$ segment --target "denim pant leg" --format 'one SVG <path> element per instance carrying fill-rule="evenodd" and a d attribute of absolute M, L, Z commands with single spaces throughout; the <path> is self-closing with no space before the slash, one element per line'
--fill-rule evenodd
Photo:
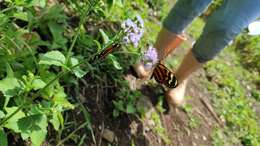
<path fill-rule="evenodd" d="M 193 47 L 192 52 L 199 62 L 203 63 L 212 59 L 217 54 L 236 36 L 253 21 L 260 17 L 260 0 L 225 0 L 222 6 L 216 11 L 211 15 L 207 21 L 202 34 Z"/>
<path fill-rule="evenodd" d="M 178 0 L 177 2 L 171 10 L 167 17 L 166 18 L 163 23 L 164 28 L 174 33 L 178 34 L 182 33 L 185 28 L 189 25 L 194 18 L 202 13 L 207 7 L 211 2 L 213 0 Z"/>

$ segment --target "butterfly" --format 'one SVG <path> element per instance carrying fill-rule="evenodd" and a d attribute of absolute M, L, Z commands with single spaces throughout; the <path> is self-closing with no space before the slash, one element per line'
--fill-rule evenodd
<path fill-rule="evenodd" d="M 97 60 L 104 60 L 109 54 L 113 52 L 113 50 L 120 47 L 120 44 L 114 44 L 109 47 L 105 49 L 99 53 L 94 56 L 90 61 L 90 63 L 92 63 Z"/>
<path fill-rule="evenodd" d="M 158 83 L 163 84 L 169 88 L 173 88 L 177 87 L 178 83 L 177 79 L 173 73 L 173 72 L 170 71 L 167 67 L 160 63 L 158 63 L 154 69 L 152 74 L 151 78 L 154 78 Z"/>

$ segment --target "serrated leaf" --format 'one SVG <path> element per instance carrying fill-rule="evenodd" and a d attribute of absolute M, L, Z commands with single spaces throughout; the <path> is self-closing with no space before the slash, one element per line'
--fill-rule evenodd
<path fill-rule="evenodd" d="M 106 33 L 102 30 L 104 29 L 99 29 L 99 31 L 101 34 L 103 41 L 104 44 L 107 44 L 110 40 Z"/>
<path fill-rule="evenodd" d="M 109 59 L 112 63 L 114 67 L 118 70 L 122 70 L 122 68 L 120 64 L 117 60 L 117 59 L 114 55 L 110 54 L 108 56 Z"/>
<path fill-rule="evenodd" d="M 61 105 L 66 108 L 71 109 L 75 108 L 74 107 L 66 98 L 67 96 L 63 90 L 64 89 L 60 88 L 57 93 L 54 94 L 53 100 L 56 105 Z"/>
<path fill-rule="evenodd" d="M 65 30 L 63 26 L 62 28 L 62 25 L 52 21 L 48 23 L 48 26 L 51 32 L 53 38 L 52 47 L 51 47 L 52 49 L 61 48 L 65 47 L 66 42 L 67 44 L 67 39 L 65 38 L 63 34 Z"/>
<path fill-rule="evenodd" d="M 41 114 L 34 114 L 36 115 L 32 115 L 24 117 L 18 120 L 18 126 L 20 130 L 24 133 L 31 133 L 31 131 L 40 129 L 40 126 L 39 128 L 38 124 L 42 119 L 41 120 L 42 116 Z"/>
<path fill-rule="evenodd" d="M 19 129 L 17 121 L 22 118 L 25 117 L 24 111 L 23 113 L 21 110 L 19 111 L 13 116 L 8 120 L 4 126 L 5 127 L 12 130 L 17 133 L 20 132 L 20 129 Z M 19 108 L 17 107 L 6 107 L 5 109 L 7 113 L 6 116 L 7 117 L 9 116 Z"/>
<path fill-rule="evenodd" d="M 11 77 L 6 77 L 8 78 L 5 78 L 1 80 L 0 81 L 0 90 L 4 95 L 6 97 L 5 100 L 4 107 L 6 107 L 11 97 L 18 95 L 19 93 L 23 91 L 24 86 L 23 82 L 15 78 Z"/>
<path fill-rule="evenodd" d="M 47 133 L 47 130 L 36 130 L 38 131 L 33 131 L 30 135 L 31 143 L 32 141 L 33 146 L 41 146 L 41 145 L 44 141 L 46 137 Z"/>
<path fill-rule="evenodd" d="M 8 143 L 7 136 L 3 129 L 1 127 L 0 129 L 0 145 L 3 146 L 8 146 Z"/>
<path fill-rule="evenodd" d="M 79 78 L 81 78 L 87 73 L 85 71 L 81 70 L 80 66 L 75 67 L 73 70 L 72 70 L 75 76 Z M 72 57 L 71 60 L 71 65 L 74 66 L 78 64 L 79 62 L 77 58 Z"/>
<path fill-rule="evenodd" d="M 51 51 L 46 53 L 42 56 L 42 57 L 39 63 L 40 64 L 53 65 L 60 66 L 64 66 L 65 64 L 65 60 L 66 60 L 64 55 L 59 51 Z"/>
<path fill-rule="evenodd" d="M 136 111 L 136 109 L 132 104 L 128 104 L 127 107 L 126 112 L 129 113 L 135 113 Z"/>
<path fill-rule="evenodd" d="M 47 84 L 45 82 L 40 79 L 34 79 L 32 82 L 32 88 L 35 90 L 41 89 Z"/>
<path fill-rule="evenodd" d="M 18 95 L 19 92 L 23 89 L 24 85 L 22 82 L 23 81 L 21 81 L 16 78 L 5 78 L 2 80 L 0 80 L 0 91 L 3 92 L 4 96 L 8 97 L 12 97 L 16 95 Z"/>
<path fill-rule="evenodd" d="M 52 117 L 52 119 L 50 121 L 56 131 L 58 131 L 60 126 L 60 121 L 59 120 L 58 113 L 57 112 L 53 112 Z"/>
<path fill-rule="evenodd" d="M 48 127 L 47 117 L 44 115 L 43 114 L 41 119 L 37 124 L 40 128 L 41 129 L 34 130 L 31 132 L 30 137 L 31 140 L 33 145 L 36 146 L 41 146 L 41 145 L 44 141 L 46 137 L 47 133 L 47 125 Z"/>

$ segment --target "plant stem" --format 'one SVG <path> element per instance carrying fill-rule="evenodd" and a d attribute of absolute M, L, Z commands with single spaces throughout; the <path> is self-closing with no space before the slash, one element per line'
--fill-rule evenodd
<path fill-rule="evenodd" d="M 72 49 L 74 48 L 75 44 L 80 32 L 80 29 L 85 21 L 86 16 L 88 15 L 91 10 L 95 7 L 99 0 L 95 0 L 93 5 L 91 2 L 90 5 L 87 9 L 85 13 L 83 10 L 83 13 L 81 17 L 79 25 L 77 29 L 76 34 L 73 39 L 72 44 L 70 46 L 66 56 L 66 60 L 65 64 L 67 64 L 71 55 Z"/>
<path fill-rule="evenodd" d="M 25 104 L 20 105 L 12 114 L 11 114 L 7 117 L 1 121 L 0 122 L 0 127 L 2 127 L 2 125 L 3 125 L 11 118 L 16 114 L 23 108 Z"/>
<path fill-rule="evenodd" d="M 88 123 L 87 128 L 90 130 L 91 134 L 94 144 L 96 144 L 96 141 L 93 130 L 91 126 L 91 122 L 90 115 L 88 111 L 81 102 L 79 98 L 78 97 L 78 89 L 79 89 L 77 85 L 76 90 L 76 96 L 75 97 L 80 106 L 81 109 L 83 113 L 85 119 L 87 123 Z"/>
<path fill-rule="evenodd" d="M 82 124 L 76 129 L 72 132 L 66 137 L 60 141 L 57 145 L 58 146 L 62 145 L 65 141 L 66 141 L 74 134 L 79 130 L 86 126 L 88 123 L 86 122 Z"/>

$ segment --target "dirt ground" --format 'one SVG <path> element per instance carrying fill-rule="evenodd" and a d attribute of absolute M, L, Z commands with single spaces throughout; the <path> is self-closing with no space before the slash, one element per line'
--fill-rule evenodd
<path fill-rule="evenodd" d="M 112 102 L 116 88 L 113 84 L 108 84 L 101 87 L 88 84 L 85 84 L 81 91 L 82 102 L 87 107 L 92 117 L 92 121 L 96 144 L 94 144 L 90 136 L 88 136 L 86 146 L 106 146 L 110 145 L 121 146 L 130 146 L 134 144 L 137 146 L 167 146 L 165 145 L 174 146 L 208 146 L 212 145 L 212 141 L 211 134 L 214 127 L 219 126 L 219 122 L 214 115 L 214 111 L 208 99 L 209 95 L 206 89 L 201 82 L 201 78 L 206 78 L 204 70 L 202 69 L 193 75 L 189 81 L 187 88 L 186 96 L 190 97 L 186 103 L 193 108 L 189 113 L 181 108 L 176 108 L 167 113 L 161 113 L 153 109 L 153 112 L 157 112 L 160 116 L 162 125 L 165 129 L 170 142 L 169 144 L 165 144 L 160 136 L 153 129 L 150 123 L 149 115 L 148 118 L 144 120 L 140 120 L 139 118 L 125 114 L 118 117 L 119 118 L 114 118 L 112 114 L 113 112 Z M 163 88 L 159 86 L 150 86 L 141 81 L 141 83 L 131 75 L 126 75 L 130 81 L 131 86 L 142 91 L 143 95 L 148 98 L 144 101 L 149 105 L 156 106 L 156 98 L 163 94 Z M 110 131 L 113 137 L 113 142 L 110 142 L 103 138 L 104 131 Z M 198 119 L 198 121 L 195 126 L 191 126 L 191 117 Z M 180 49 L 176 51 L 175 55 L 182 55 L 185 53 Z"/>

